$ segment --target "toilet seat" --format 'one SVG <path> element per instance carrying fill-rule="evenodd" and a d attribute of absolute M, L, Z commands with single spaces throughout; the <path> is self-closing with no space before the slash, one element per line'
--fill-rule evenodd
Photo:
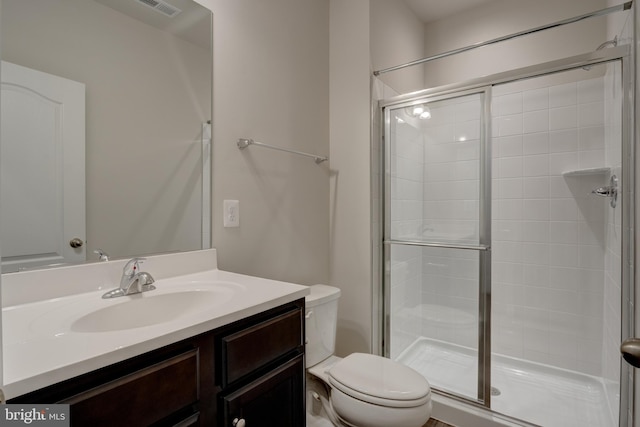
<path fill-rule="evenodd" d="M 430 385 L 424 377 L 412 369 L 399 363 L 383 357 L 369 354 L 353 353 L 332 366 L 328 373 L 329 382 L 332 387 L 356 399 L 379 406 L 398 408 L 405 408 L 421 406 L 429 402 L 431 398 Z"/>

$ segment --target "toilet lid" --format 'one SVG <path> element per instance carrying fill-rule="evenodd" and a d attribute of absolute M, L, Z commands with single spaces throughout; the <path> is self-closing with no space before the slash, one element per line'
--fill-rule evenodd
<path fill-rule="evenodd" d="M 385 406 L 401 407 L 416 406 L 423 404 L 430 398 L 430 386 L 426 379 L 416 371 L 395 361 L 375 355 L 359 353 L 353 353 L 335 364 L 328 372 L 330 384 L 345 393 L 359 399 L 372 403 Z"/>

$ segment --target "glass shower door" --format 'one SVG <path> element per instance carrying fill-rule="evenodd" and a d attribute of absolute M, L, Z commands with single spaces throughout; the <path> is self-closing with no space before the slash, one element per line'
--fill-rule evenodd
<path fill-rule="evenodd" d="M 387 107 L 385 111 L 386 140 L 385 157 L 386 168 L 385 191 L 386 207 L 385 234 L 386 282 L 391 286 L 386 293 L 388 312 L 386 355 L 419 371 L 438 389 L 472 400 L 487 403 L 489 364 L 481 355 L 489 354 L 487 306 L 489 291 L 490 247 L 490 204 L 483 202 L 490 199 L 488 129 L 485 124 L 488 110 L 488 88 L 451 97 L 425 98 Z"/>

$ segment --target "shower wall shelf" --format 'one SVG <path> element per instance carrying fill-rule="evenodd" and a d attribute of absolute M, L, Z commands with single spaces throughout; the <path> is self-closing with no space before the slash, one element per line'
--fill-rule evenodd
<path fill-rule="evenodd" d="M 598 168 L 589 168 L 573 170 L 563 172 L 562 175 L 566 177 L 575 176 L 599 175 L 609 174 L 611 172 L 611 168 L 607 167 L 602 167 Z"/>
<path fill-rule="evenodd" d="M 319 164 L 329 159 L 325 156 L 320 156 L 299 151 L 282 148 L 263 143 L 249 139 L 241 138 L 237 140 L 237 145 L 240 150 L 242 150 L 252 145 L 256 146 L 294 154 L 302 156 L 309 157 L 313 158 L 316 164 Z"/>

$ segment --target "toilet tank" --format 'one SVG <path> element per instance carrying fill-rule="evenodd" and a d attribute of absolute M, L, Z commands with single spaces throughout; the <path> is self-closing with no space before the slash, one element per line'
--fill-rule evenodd
<path fill-rule="evenodd" d="M 306 345 L 306 368 L 313 366 L 334 354 L 337 320 L 338 299 L 340 295 L 340 289 L 325 285 L 314 285 L 310 287 L 311 293 L 305 297 L 306 310 L 305 315 Z"/>

